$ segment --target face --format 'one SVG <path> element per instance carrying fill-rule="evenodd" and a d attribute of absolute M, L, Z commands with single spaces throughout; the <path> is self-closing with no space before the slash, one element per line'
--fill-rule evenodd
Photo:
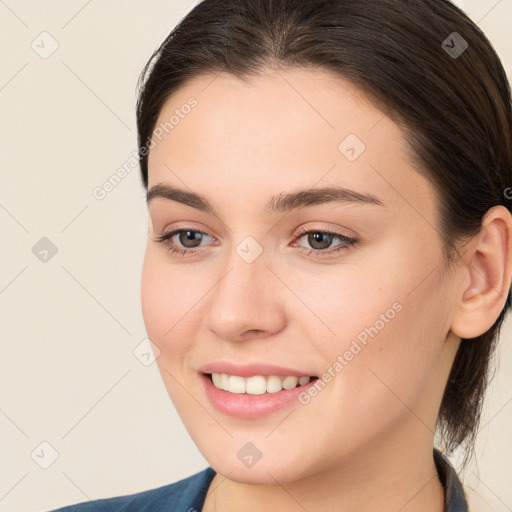
<path fill-rule="evenodd" d="M 327 471 L 371 453 L 382 453 L 411 442 L 431 446 L 436 414 L 457 343 L 449 335 L 454 286 L 447 277 L 437 225 L 437 203 L 432 183 L 413 168 L 401 129 L 345 81 L 324 71 L 281 70 L 242 82 L 230 75 L 206 76 L 191 81 L 169 99 L 160 113 L 149 157 L 149 229 L 142 276 L 142 309 L 148 336 L 161 352 L 156 361 L 169 394 L 195 444 L 216 471 L 238 482 L 273 483 L 272 477 L 283 483 Z"/>

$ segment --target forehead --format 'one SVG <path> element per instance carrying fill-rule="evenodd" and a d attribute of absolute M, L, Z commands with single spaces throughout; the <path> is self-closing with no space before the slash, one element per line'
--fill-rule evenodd
<path fill-rule="evenodd" d="M 154 139 L 156 145 L 149 153 L 149 186 L 164 182 L 180 185 L 185 184 L 197 192 L 205 193 L 235 187 L 241 205 L 250 198 L 267 197 L 286 190 L 332 184 L 366 192 L 384 198 L 402 209 L 407 201 L 428 210 L 433 191 L 429 182 L 412 168 L 410 161 L 410 149 L 404 138 L 402 130 L 355 87 L 345 80 L 325 71 L 293 69 L 271 71 L 244 81 L 226 73 L 202 76 L 188 82 L 168 99 L 161 111 L 156 126 L 161 128 L 159 137 Z M 186 107 L 192 99 L 195 104 L 193 108 Z"/>
<path fill-rule="evenodd" d="M 156 126 L 164 129 L 161 135 L 170 142 L 167 148 L 179 152 L 185 139 L 194 144 L 197 151 L 207 147 L 210 154 L 223 154 L 225 162 L 231 154 L 233 161 L 239 162 L 251 152 L 261 157 L 267 156 L 271 159 L 286 157 L 291 160 L 307 155 L 309 159 L 314 156 L 313 148 L 337 158 L 339 154 L 339 143 L 350 134 L 356 135 L 365 145 L 381 140 L 386 143 L 393 142 L 397 147 L 403 143 L 401 131 L 375 107 L 350 83 L 325 71 L 315 70 L 292 69 L 269 71 L 263 74 L 243 80 L 226 73 L 198 77 L 187 83 L 170 97 L 162 108 Z M 198 104 L 188 113 L 177 117 L 181 110 L 189 110 L 186 105 L 193 97 Z M 165 132 L 166 124 L 174 115 L 173 126 Z M 372 132 L 378 125 L 382 125 L 374 136 Z M 386 134 L 386 141 L 382 140 L 382 134 Z"/>

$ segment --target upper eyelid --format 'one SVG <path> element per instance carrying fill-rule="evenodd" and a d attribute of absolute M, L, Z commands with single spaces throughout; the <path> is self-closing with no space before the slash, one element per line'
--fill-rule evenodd
<path fill-rule="evenodd" d="M 339 228 L 321 227 L 313 226 L 311 227 L 300 227 L 298 230 L 294 230 L 297 232 L 296 236 L 300 234 L 311 232 L 325 232 L 330 233 L 335 235 L 344 236 L 350 238 L 357 235 L 348 233 L 344 234 L 339 232 L 339 230 L 345 230 L 350 232 L 352 230 L 344 226 L 339 226 Z M 196 227 L 190 224 L 186 224 L 182 226 L 178 225 L 174 227 L 170 228 L 163 228 L 161 233 L 170 233 L 176 231 L 191 231 L 200 232 L 212 237 L 217 238 L 210 234 L 206 228 Z M 312 222 L 323 222 L 321 221 L 309 221 Z"/>
<path fill-rule="evenodd" d="M 328 228 L 306 228 L 304 229 L 300 229 L 298 233 L 295 234 L 295 237 L 304 236 L 302 235 L 313 233 L 321 233 L 328 234 L 345 238 L 353 238 L 352 236 L 341 233 Z M 217 238 L 214 236 L 209 234 L 207 231 L 197 228 L 187 227 L 178 227 L 167 230 L 163 230 L 162 235 L 174 235 L 181 232 L 187 231 L 191 231 L 203 234 L 212 238 Z"/>

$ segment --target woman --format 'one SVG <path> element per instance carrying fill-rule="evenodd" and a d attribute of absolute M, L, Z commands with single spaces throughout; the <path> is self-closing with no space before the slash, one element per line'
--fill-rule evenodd
<path fill-rule="evenodd" d="M 510 299 L 512 260 L 511 172 L 512 168 L 510 89 L 500 61 L 484 35 L 460 10 L 443 0 L 203 0 L 182 20 L 151 58 L 143 72 L 137 111 L 140 162 L 150 218 L 142 281 L 142 308 L 148 335 L 161 355 L 156 359 L 165 385 L 190 435 L 211 466 L 181 482 L 136 494 L 70 506 L 60 511 L 108 510 L 237 511 L 467 511 L 467 503 L 460 481 L 446 458 L 433 446 L 436 429 L 442 435 L 447 453 L 462 445 L 469 453 L 477 430 L 488 367 Z"/>

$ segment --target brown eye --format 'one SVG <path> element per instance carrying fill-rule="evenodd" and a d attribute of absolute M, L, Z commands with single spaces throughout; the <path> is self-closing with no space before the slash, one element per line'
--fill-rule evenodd
<path fill-rule="evenodd" d="M 321 232 L 315 232 L 307 235 L 307 240 L 311 247 L 318 250 L 325 249 L 329 248 L 333 240 L 333 236 L 329 234 Z"/>
<path fill-rule="evenodd" d="M 168 233 L 164 233 L 155 240 L 172 253 L 184 254 L 198 252 L 194 249 L 197 249 L 207 244 L 201 244 L 201 243 L 205 237 L 212 238 L 207 234 L 201 231 L 190 229 L 177 229 Z M 178 240 L 172 240 L 176 238 Z"/>
<path fill-rule="evenodd" d="M 307 254 L 311 254 L 321 256 L 328 256 L 339 251 L 346 250 L 360 242 L 357 239 L 345 236 L 335 232 L 316 230 L 315 230 L 301 232 L 297 238 L 298 240 L 305 239 L 307 246 L 300 244 L 298 245 L 305 250 Z M 335 240 L 340 241 L 336 245 L 332 245 Z"/>
<path fill-rule="evenodd" d="M 204 234 L 198 231 L 186 230 L 188 231 L 181 231 L 177 233 L 178 237 L 179 243 L 188 248 L 194 248 L 199 246 L 203 235 Z"/>

